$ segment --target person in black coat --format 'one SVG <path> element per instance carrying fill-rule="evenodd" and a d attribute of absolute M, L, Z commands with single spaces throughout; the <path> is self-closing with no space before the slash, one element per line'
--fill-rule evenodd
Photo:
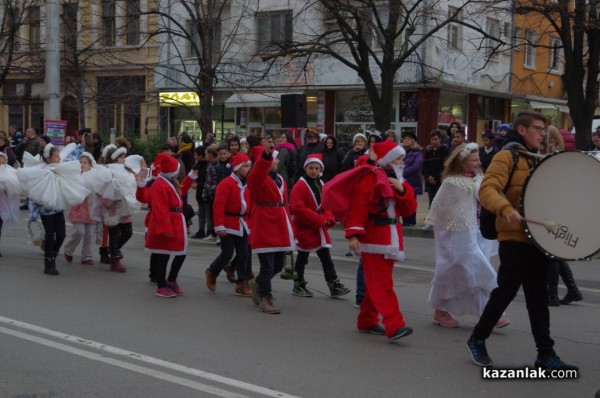
<path fill-rule="evenodd" d="M 303 146 L 299 149 L 298 154 L 296 165 L 298 165 L 296 168 L 296 173 L 294 181 L 297 181 L 304 173 L 303 166 L 306 159 L 308 155 L 313 154 L 319 153 L 323 153 L 324 148 L 324 144 L 319 141 L 319 134 L 313 131 L 307 129 L 304 135 L 305 142 Z"/>
<path fill-rule="evenodd" d="M 491 129 L 487 129 L 482 133 L 482 137 L 483 145 L 479 149 L 479 155 L 483 172 L 485 173 L 494 156 L 498 151 L 493 144 L 495 136 Z"/>
<path fill-rule="evenodd" d="M 433 130 L 430 134 L 430 144 L 426 148 L 423 159 L 423 165 L 422 169 L 425 180 L 425 188 L 428 193 L 429 205 L 430 206 L 441 185 L 441 176 L 444 169 L 444 163 L 450 154 L 448 147 L 442 143 L 442 132 L 439 130 Z"/>
<path fill-rule="evenodd" d="M 323 175 L 320 179 L 324 182 L 330 181 L 335 176 L 340 173 L 341 169 L 342 161 L 344 157 L 343 151 L 338 147 L 336 138 L 332 136 L 328 136 L 325 140 L 325 148 L 323 152 L 323 162 L 324 168 Z"/>

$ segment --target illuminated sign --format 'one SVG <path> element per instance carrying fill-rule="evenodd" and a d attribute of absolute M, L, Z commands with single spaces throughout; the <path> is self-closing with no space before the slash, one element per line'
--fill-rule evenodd
<path fill-rule="evenodd" d="M 160 92 L 159 95 L 159 101 L 161 106 L 199 106 L 200 102 L 198 94 L 194 92 Z"/>

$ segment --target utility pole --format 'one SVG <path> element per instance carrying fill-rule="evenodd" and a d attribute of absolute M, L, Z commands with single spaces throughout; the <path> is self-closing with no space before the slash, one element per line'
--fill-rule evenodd
<path fill-rule="evenodd" d="M 47 119 L 60 119 L 60 67 L 59 40 L 60 36 L 59 27 L 59 9 L 60 5 L 59 0 L 46 0 L 46 72 L 45 76 L 46 96 L 44 110 L 44 117 Z"/>

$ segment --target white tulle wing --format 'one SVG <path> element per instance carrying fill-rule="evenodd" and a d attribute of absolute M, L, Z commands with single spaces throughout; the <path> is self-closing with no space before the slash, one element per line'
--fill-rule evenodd
<path fill-rule="evenodd" d="M 55 210 L 64 210 L 72 206 L 82 203 L 91 191 L 83 186 L 83 182 L 80 171 L 82 166 L 77 162 L 68 162 L 49 165 L 42 164 L 17 170 L 17 176 L 22 187 L 27 196 L 36 203 Z"/>
<path fill-rule="evenodd" d="M 122 211 L 122 215 L 130 215 L 139 211 L 141 207 L 140 203 L 136 199 L 137 184 L 135 179 L 135 175 L 126 170 L 123 165 L 115 164 L 110 164 L 108 167 L 112 174 L 112 183 L 114 190 L 114 200 L 122 200 L 125 206 Z M 107 197 L 105 198 L 112 199 Z"/>
<path fill-rule="evenodd" d="M 135 174 L 139 174 L 139 173 L 141 169 L 141 163 L 144 159 L 142 156 L 138 155 L 131 155 L 125 158 L 125 165 L 134 171 Z"/>
<path fill-rule="evenodd" d="M 24 167 L 30 167 L 38 165 L 43 164 L 43 161 L 41 159 L 39 154 L 34 156 L 32 155 L 28 152 L 24 152 L 23 157 L 23 163 Z"/>
<path fill-rule="evenodd" d="M 19 222 L 20 204 L 20 198 L 21 186 L 18 180 L 15 169 L 7 165 L 0 165 L 0 217 L 2 217 L 3 223 L 3 228 L 12 228 Z"/>

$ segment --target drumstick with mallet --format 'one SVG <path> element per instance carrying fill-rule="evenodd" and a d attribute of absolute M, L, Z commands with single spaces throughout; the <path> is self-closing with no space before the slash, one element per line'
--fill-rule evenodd
<path fill-rule="evenodd" d="M 529 218 L 524 218 L 525 221 L 531 224 L 534 224 L 542 226 L 549 232 L 551 232 L 556 228 L 557 224 L 555 221 L 549 220 L 540 221 L 531 219 Z"/>

